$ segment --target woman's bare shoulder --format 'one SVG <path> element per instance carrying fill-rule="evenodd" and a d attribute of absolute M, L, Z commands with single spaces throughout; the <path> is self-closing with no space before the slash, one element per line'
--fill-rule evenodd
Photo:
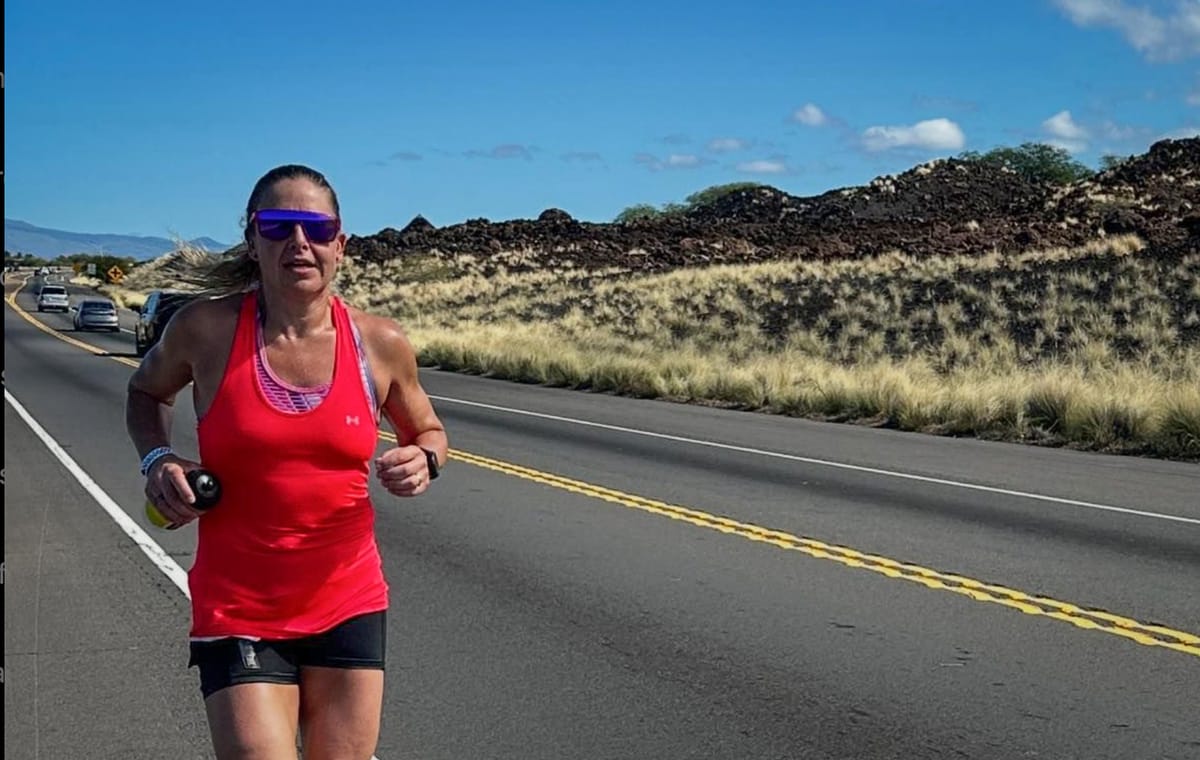
<path fill-rule="evenodd" d="M 200 320 L 226 317 L 237 314 L 240 308 L 244 294 L 239 293 L 215 297 L 211 297 L 198 294 L 178 309 L 177 315 Z"/>
<path fill-rule="evenodd" d="M 236 324 L 244 294 L 239 294 L 216 297 L 198 297 L 188 302 L 179 308 L 169 321 L 167 331 L 185 335 L 191 340 L 225 336 L 236 328 Z"/>
<path fill-rule="evenodd" d="M 131 387 L 137 387 L 159 398 L 171 397 L 190 382 L 197 382 L 197 388 L 210 386 L 219 380 L 237 324 L 239 296 L 212 299 L 198 298 L 180 306 L 169 319 L 160 338 L 146 354 L 131 379 Z"/>
<path fill-rule="evenodd" d="M 413 349 L 404 330 L 398 321 L 392 318 L 368 312 L 348 304 L 346 308 L 349 315 L 360 332 L 367 347 L 386 361 L 398 359 L 406 360 L 412 357 Z"/>

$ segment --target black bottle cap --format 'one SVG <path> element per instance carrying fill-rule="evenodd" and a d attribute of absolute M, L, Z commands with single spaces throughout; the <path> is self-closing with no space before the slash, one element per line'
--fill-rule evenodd
<path fill-rule="evenodd" d="M 199 510 L 207 510 L 217 505 L 221 496 L 221 486 L 219 480 L 211 472 L 201 469 L 188 471 L 186 478 L 196 498 L 193 508 Z"/>

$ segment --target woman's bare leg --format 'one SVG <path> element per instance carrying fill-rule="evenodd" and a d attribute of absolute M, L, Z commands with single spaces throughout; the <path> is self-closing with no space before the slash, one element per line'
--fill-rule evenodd
<path fill-rule="evenodd" d="M 371 760 L 377 746 L 380 732 L 384 681 L 384 671 L 379 669 L 349 669 L 309 666 L 301 668 L 301 731 L 304 760 Z"/>
<path fill-rule="evenodd" d="M 247 683 L 227 687 L 210 695 L 205 702 L 214 749 L 218 760 L 297 760 L 297 735 L 299 720 L 300 689 L 294 685 L 263 683 Z"/>

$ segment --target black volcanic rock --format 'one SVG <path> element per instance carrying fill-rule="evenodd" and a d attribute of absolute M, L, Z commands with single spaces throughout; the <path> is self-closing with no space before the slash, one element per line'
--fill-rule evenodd
<path fill-rule="evenodd" d="M 433 231 L 437 228 L 423 216 L 418 214 L 400 232 L 401 235 L 419 235 Z"/>
<path fill-rule="evenodd" d="M 561 209 L 553 208 L 544 210 L 538 217 L 536 221 L 550 223 L 572 223 L 575 221 L 571 215 Z"/>
<path fill-rule="evenodd" d="M 485 261 L 505 251 L 521 251 L 527 268 L 564 263 L 593 268 L 619 266 L 641 271 L 720 263 L 742 263 L 789 258 L 821 259 L 879 254 L 896 249 L 915 256 L 1019 251 L 1034 247 L 1078 245 L 1106 234 L 1136 234 L 1157 251 L 1178 252 L 1193 249 L 1200 210 L 1200 138 L 1163 141 L 1116 167 L 1065 187 L 1030 181 L 1015 172 L 978 161 L 942 158 L 896 175 L 879 177 L 865 186 L 837 189 L 812 197 L 798 197 L 768 186 L 739 189 L 691 210 L 622 224 L 579 222 L 560 209 L 545 209 L 536 220 L 491 221 L 479 218 L 437 229 L 418 216 L 401 232 L 388 228 L 373 236 L 351 238 L 348 254 L 374 261 L 431 252 L 447 258 L 468 253 Z"/>

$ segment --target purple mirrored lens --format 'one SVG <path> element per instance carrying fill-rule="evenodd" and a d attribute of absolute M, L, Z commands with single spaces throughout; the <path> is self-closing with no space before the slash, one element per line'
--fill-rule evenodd
<path fill-rule="evenodd" d="M 339 220 L 315 212 L 267 210 L 256 213 L 255 220 L 259 232 L 264 238 L 274 241 L 282 241 L 291 236 L 296 224 L 301 224 L 305 235 L 310 241 L 324 243 L 331 242 L 338 234 L 340 227 Z"/>
<path fill-rule="evenodd" d="M 320 212 L 290 209 L 261 209 L 254 213 L 256 219 L 268 221 L 285 221 L 290 222 L 331 220 L 336 218 Z"/>
<path fill-rule="evenodd" d="M 256 220 L 257 229 L 260 235 L 267 239 L 276 241 L 286 239 L 291 233 L 294 224 L 279 222 L 269 222 L 261 220 Z"/>
<path fill-rule="evenodd" d="M 332 241 L 336 236 L 339 230 L 339 222 L 336 220 L 321 220 L 319 221 L 301 222 L 306 236 L 311 241 L 324 243 Z"/>

